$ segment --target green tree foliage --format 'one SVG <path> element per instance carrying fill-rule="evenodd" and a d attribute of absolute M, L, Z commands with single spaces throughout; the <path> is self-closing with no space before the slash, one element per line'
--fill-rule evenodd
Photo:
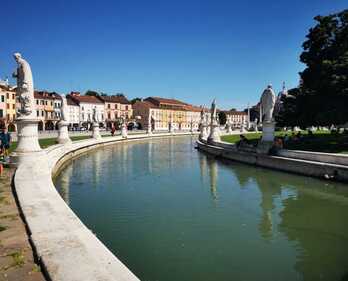
<path fill-rule="evenodd" d="M 303 43 L 304 50 L 300 57 L 301 62 L 305 63 L 308 67 L 300 74 L 303 81 L 303 90 L 307 93 L 314 93 L 323 95 L 332 94 L 348 94 L 348 9 L 343 12 L 327 16 L 318 16 L 314 18 L 318 23 L 315 27 L 310 29 L 309 34 L 306 36 L 308 40 Z"/>
<path fill-rule="evenodd" d="M 218 113 L 218 114 L 220 125 L 225 125 L 227 120 L 227 117 L 225 112 L 221 111 Z"/>
<path fill-rule="evenodd" d="M 307 65 L 304 71 L 300 73 L 302 80 L 301 91 L 296 100 L 297 107 L 297 117 L 304 126 L 311 125 L 320 125 L 341 124 L 348 121 L 348 22 L 348 9 L 341 12 L 326 16 L 318 16 L 314 18 L 317 22 L 316 26 L 310 29 L 306 40 L 303 44 L 303 52 L 300 57 L 301 62 Z"/>
<path fill-rule="evenodd" d="M 334 124 L 339 125 L 348 122 L 348 14 L 348 9 L 338 13 L 326 16 L 318 16 L 314 18 L 317 23 L 314 27 L 310 29 L 306 40 L 303 44 L 303 51 L 299 60 L 307 66 L 300 74 L 301 78 L 301 85 L 297 88 L 288 91 L 289 97 L 282 97 L 283 108 L 276 118 L 277 122 L 279 126 L 298 126 L 305 127 L 313 125 L 329 125 Z"/>
<path fill-rule="evenodd" d="M 142 101 L 142 99 L 140 98 L 135 98 L 130 101 L 131 103 L 132 104 L 136 103 L 138 101 Z"/>
<path fill-rule="evenodd" d="M 89 91 L 86 91 L 85 95 L 88 96 L 99 96 L 99 93 L 95 91 L 91 90 L 87 90 Z"/>

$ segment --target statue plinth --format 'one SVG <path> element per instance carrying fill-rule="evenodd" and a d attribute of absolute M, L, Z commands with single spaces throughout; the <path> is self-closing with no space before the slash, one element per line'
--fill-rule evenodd
<path fill-rule="evenodd" d="M 71 139 L 70 139 L 68 131 L 68 127 L 69 123 L 67 121 L 61 120 L 58 124 L 58 130 L 59 128 L 57 142 L 60 144 L 64 144 L 71 143 Z"/>
<path fill-rule="evenodd" d="M 211 142 L 219 142 L 221 140 L 220 137 L 219 125 L 216 123 L 210 125 L 210 133 L 207 139 L 208 143 Z"/>
<path fill-rule="evenodd" d="M 99 128 L 99 124 L 95 122 L 93 122 L 92 127 L 92 132 L 93 130 L 92 137 L 95 139 L 101 139 L 101 137 Z"/>
<path fill-rule="evenodd" d="M 174 132 L 174 127 L 172 123 L 171 122 L 169 129 L 169 133 L 173 134 Z"/>
<path fill-rule="evenodd" d="M 42 153 L 42 150 L 39 144 L 38 137 L 38 126 L 39 120 L 34 118 L 30 118 L 26 117 L 20 117 L 15 120 L 17 127 L 17 134 L 18 142 L 17 147 L 10 157 L 10 161 L 12 165 L 17 166 L 27 161 L 35 161 L 35 156 L 36 158 L 37 153 Z"/>
<path fill-rule="evenodd" d="M 233 133 L 232 132 L 232 128 L 231 124 L 227 124 L 227 128 L 226 132 L 229 134 Z"/>
<path fill-rule="evenodd" d="M 260 141 L 267 142 L 272 142 L 273 144 L 275 133 L 275 122 L 271 121 L 272 122 L 263 122 L 262 127 L 262 140 Z"/>
<path fill-rule="evenodd" d="M 207 128 L 206 124 L 202 123 L 200 125 L 200 130 L 199 139 L 206 139 L 207 137 Z"/>
<path fill-rule="evenodd" d="M 262 138 L 257 147 L 257 153 L 265 154 L 269 154 L 268 153 L 270 149 L 273 145 L 275 134 L 275 122 L 271 121 L 272 122 L 263 122 L 262 127 Z"/>
<path fill-rule="evenodd" d="M 152 135 L 152 130 L 151 126 L 148 126 L 147 130 L 147 134 Z"/>
<path fill-rule="evenodd" d="M 128 134 L 126 125 L 122 125 L 121 128 L 121 134 L 122 138 L 127 138 Z"/>

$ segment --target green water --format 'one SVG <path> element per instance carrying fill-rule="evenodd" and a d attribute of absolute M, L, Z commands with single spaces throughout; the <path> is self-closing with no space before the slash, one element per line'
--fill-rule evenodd
<path fill-rule="evenodd" d="M 194 149 L 196 139 L 189 137 L 172 138 L 120 144 L 95 151 L 74 160 L 60 174 L 55 183 L 61 195 L 79 217 L 116 256 L 123 262 L 143 281 L 191 281 L 302 280 L 313 280 L 344 281 L 348 274 L 348 185 L 333 183 L 215 159 Z"/>

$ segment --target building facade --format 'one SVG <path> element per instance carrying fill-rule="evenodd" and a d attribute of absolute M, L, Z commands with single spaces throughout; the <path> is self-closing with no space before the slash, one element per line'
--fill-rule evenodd
<path fill-rule="evenodd" d="M 151 126 L 152 130 L 163 131 L 168 131 L 172 125 L 174 130 L 198 130 L 201 108 L 173 99 L 154 97 L 149 97 L 141 101 L 136 102 L 133 106 L 133 114 L 135 117 L 140 116 L 139 122 L 142 128 L 146 129 Z"/>
<path fill-rule="evenodd" d="M 61 117 L 61 97 L 58 93 L 54 92 L 40 91 L 35 91 L 34 93 L 35 105 L 36 115 L 39 120 L 38 126 L 38 130 L 40 131 L 53 130 L 58 129 L 58 123 Z"/>
<path fill-rule="evenodd" d="M 111 96 L 98 96 L 98 100 L 99 99 L 104 103 L 105 107 L 105 118 L 106 126 L 107 128 L 111 128 L 113 126 L 118 126 L 117 122 L 121 117 L 125 117 L 127 121 L 128 120 L 132 118 L 133 114 L 132 106 L 128 99 L 123 95 L 115 95 Z"/>
<path fill-rule="evenodd" d="M 66 98 L 67 98 L 68 115 L 67 117 L 69 124 L 68 128 L 71 130 L 74 130 L 78 128 L 80 124 L 80 108 L 78 103 L 68 95 Z"/>
<path fill-rule="evenodd" d="M 11 87 L 8 83 L 4 81 L 0 81 L 0 127 L 4 128 L 5 127 L 10 131 L 16 131 L 16 127 L 14 121 L 16 117 L 16 94 L 15 89 Z"/>
<path fill-rule="evenodd" d="M 100 127 L 105 127 L 105 107 L 104 102 L 99 99 L 98 97 L 94 96 L 84 96 L 77 92 L 73 92 L 68 95 L 70 99 L 72 99 L 75 103 L 79 105 L 79 127 L 84 127 L 89 130 L 91 126 L 93 121 L 93 116 L 94 108 L 96 109 L 96 113 L 98 122 Z"/>
<path fill-rule="evenodd" d="M 239 128 L 243 125 L 247 125 L 249 121 L 248 118 L 248 113 L 243 111 L 237 111 L 233 110 L 231 111 L 224 111 L 226 115 L 226 116 L 230 116 L 232 124 L 232 127 Z"/>

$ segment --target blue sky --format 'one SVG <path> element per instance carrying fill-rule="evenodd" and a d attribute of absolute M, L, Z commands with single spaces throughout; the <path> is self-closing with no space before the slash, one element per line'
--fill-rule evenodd
<path fill-rule="evenodd" d="M 10 76 L 16 66 L 11 54 L 17 50 L 30 62 L 33 71 L 35 88 L 66 93 L 72 90 L 84 92 L 89 89 L 111 93 L 124 92 L 129 98 L 155 96 L 176 98 L 197 105 L 210 103 L 212 98 L 216 97 L 220 108 L 245 108 L 248 102 L 253 104 L 257 102 L 262 91 L 268 83 L 272 83 L 276 91 L 280 90 L 283 80 L 290 89 L 298 84 L 298 73 L 304 67 L 299 61 L 301 46 L 310 27 L 314 25 L 313 17 L 318 14 L 328 14 L 348 8 L 347 0 L 239 1 L 184 1 L 180 0 L 172 1 L 101 1 L 6 1 L 1 1 L 0 77 Z"/>

